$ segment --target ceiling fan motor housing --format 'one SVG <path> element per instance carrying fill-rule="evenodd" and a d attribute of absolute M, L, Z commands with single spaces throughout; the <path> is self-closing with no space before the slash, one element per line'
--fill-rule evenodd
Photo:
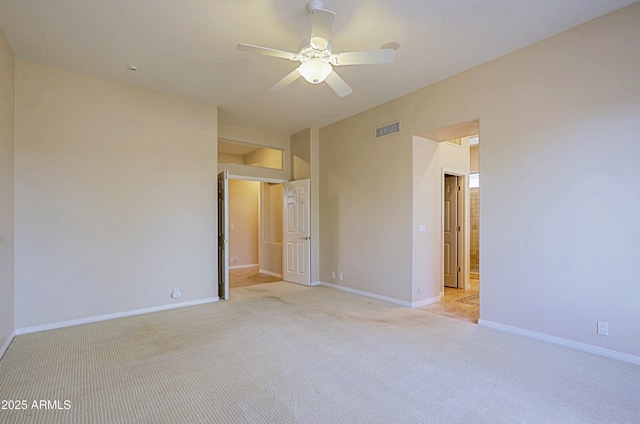
<path fill-rule="evenodd" d="M 312 13 L 317 9 L 323 9 L 324 6 L 322 1 L 320 0 L 312 0 L 307 4 L 307 8 L 310 13 Z"/>
<path fill-rule="evenodd" d="M 299 51 L 297 59 L 298 60 L 303 63 L 311 59 L 318 59 L 322 60 L 326 62 L 330 62 L 331 57 L 332 53 L 330 44 L 327 49 L 321 50 L 316 48 L 310 45 L 304 47 Z"/>

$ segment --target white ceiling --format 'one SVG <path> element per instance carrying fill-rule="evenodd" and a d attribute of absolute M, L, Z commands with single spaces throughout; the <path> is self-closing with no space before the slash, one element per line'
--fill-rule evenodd
<path fill-rule="evenodd" d="M 220 122 L 288 134 L 313 126 L 321 127 L 478 65 L 634 2 L 628 0 L 324 0 L 324 7 L 337 13 L 331 40 L 335 52 L 375 49 L 388 42 L 400 43 L 394 64 L 340 67 L 337 71 L 355 92 L 341 99 L 325 84 L 311 85 L 300 78 L 280 92 L 268 91 L 270 87 L 295 68 L 297 64 L 287 60 L 236 51 L 239 42 L 295 51 L 309 38 L 311 20 L 304 0 L 0 0 L 0 22 L 16 58 L 27 60 L 200 101 L 218 105 Z M 131 72 L 126 66 L 133 63 L 139 68 Z"/>

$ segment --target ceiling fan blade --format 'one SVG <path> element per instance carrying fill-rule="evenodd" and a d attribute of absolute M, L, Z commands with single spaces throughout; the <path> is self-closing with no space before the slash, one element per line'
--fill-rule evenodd
<path fill-rule="evenodd" d="M 295 60 L 297 54 L 295 53 L 285 51 L 266 47 L 251 45 L 241 43 L 237 45 L 237 50 L 243 51 L 265 55 L 270 56 L 292 60 Z"/>
<path fill-rule="evenodd" d="M 323 9 L 316 9 L 311 13 L 313 14 L 312 23 L 312 28 L 310 42 L 311 46 L 322 51 L 326 49 L 330 38 L 333 25 L 336 14 L 331 11 Z"/>
<path fill-rule="evenodd" d="M 353 91 L 345 81 L 334 71 L 332 71 L 325 80 L 330 87 L 339 95 L 337 96 L 343 97 L 353 92 Z"/>
<path fill-rule="evenodd" d="M 395 51 L 392 49 L 381 49 L 375 50 L 338 53 L 331 55 L 331 63 L 337 66 L 371 64 L 376 64 L 389 63 L 393 62 L 395 55 Z"/>
<path fill-rule="evenodd" d="M 297 68 L 294 70 L 270 88 L 270 91 L 279 91 L 290 84 L 296 80 L 301 76 Z"/>

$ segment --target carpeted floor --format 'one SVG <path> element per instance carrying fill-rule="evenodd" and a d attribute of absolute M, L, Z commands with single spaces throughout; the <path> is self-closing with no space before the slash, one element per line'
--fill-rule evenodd
<path fill-rule="evenodd" d="M 0 362 L 0 400 L 26 400 L 26 410 L 0 410 L 0 423 L 453 423 L 638 423 L 640 418 L 640 367 L 493 330 L 420 310 L 413 310 L 323 287 L 306 287 L 280 282 L 233 289 L 231 301 L 192 307 L 19 336 L 15 339 Z M 35 403 L 60 409 L 34 409 Z"/>

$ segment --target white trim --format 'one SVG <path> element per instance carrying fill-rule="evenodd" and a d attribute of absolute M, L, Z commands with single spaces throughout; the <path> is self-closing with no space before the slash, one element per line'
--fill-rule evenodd
<path fill-rule="evenodd" d="M 558 337 L 536 332 L 481 319 L 478 319 L 478 325 L 507 332 L 518 335 L 570 348 L 601 356 L 637 365 L 640 365 L 640 356 L 632 355 L 596 346 L 570 340 Z"/>
<path fill-rule="evenodd" d="M 174 304 L 163 305 L 155 307 L 141 309 L 122 312 L 73 320 L 66 321 L 18 329 L 17 328 L 14 335 L 19 335 L 48 330 L 73 326 L 102 321 L 126 317 L 173 309 L 210 303 L 219 301 L 219 297 L 215 297 Z"/>
<path fill-rule="evenodd" d="M 0 349 L 0 359 L 1 359 L 11 343 L 15 337 L 16 336 L 16 332 L 14 331 L 7 339 Z"/>
<path fill-rule="evenodd" d="M 283 280 L 284 282 L 293 283 L 291 284 L 296 284 L 304 286 L 315 286 L 319 284 L 319 282 L 312 282 L 306 283 L 291 281 Z"/>
<path fill-rule="evenodd" d="M 429 298 L 416 302 L 412 302 L 411 305 L 412 308 L 417 308 L 429 305 L 438 302 L 442 299 L 440 295 L 435 297 Z"/>
<path fill-rule="evenodd" d="M 388 297 L 375 294 L 347 287 L 320 281 L 318 285 L 324 286 L 359 295 L 389 302 L 403 306 L 408 307 L 412 307 L 413 304 L 410 302 Z"/>
<path fill-rule="evenodd" d="M 243 265 L 229 266 L 229 270 L 241 269 L 250 268 L 258 266 L 258 264 L 246 264 L 248 265 Z"/>
<path fill-rule="evenodd" d="M 264 270 L 265 269 L 259 269 L 259 273 L 265 274 L 271 276 L 278 278 L 283 278 L 282 274 L 280 274 Z"/>

